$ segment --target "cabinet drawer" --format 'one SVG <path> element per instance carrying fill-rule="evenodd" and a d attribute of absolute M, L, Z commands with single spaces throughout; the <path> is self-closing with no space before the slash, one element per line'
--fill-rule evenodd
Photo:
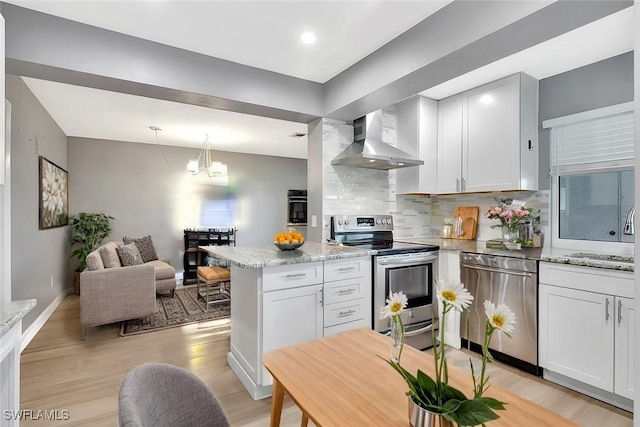
<path fill-rule="evenodd" d="M 324 309 L 324 327 L 327 327 L 354 321 L 362 320 L 365 318 L 367 311 L 365 305 L 365 299 L 357 299 L 359 300 L 348 301 L 343 303 L 333 304 L 325 304 Z"/>
<path fill-rule="evenodd" d="M 630 272 L 620 271 L 598 268 L 568 265 L 564 264 L 548 262 L 540 262 L 539 269 L 539 282 L 545 284 L 586 291 L 625 297 L 630 298 L 634 298 L 634 273 Z"/>
<path fill-rule="evenodd" d="M 311 263 L 292 264 L 263 268 L 263 292 L 317 284 L 323 283 L 323 262 L 309 262 Z"/>
<path fill-rule="evenodd" d="M 324 337 L 333 335 L 355 329 L 365 327 L 371 329 L 371 322 L 366 319 L 362 319 L 355 321 L 341 324 L 333 326 L 325 327 L 324 330 Z"/>
<path fill-rule="evenodd" d="M 324 303 L 327 305 L 362 298 L 368 294 L 369 289 L 372 285 L 364 280 L 363 278 L 357 278 L 353 279 L 349 279 L 325 283 L 324 290 Z"/>
<path fill-rule="evenodd" d="M 325 282 L 353 278 L 362 277 L 366 275 L 366 269 L 370 268 L 370 258 L 346 258 L 348 259 L 333 260 L 325 261 L 324 268 L 324 278 Z"/>

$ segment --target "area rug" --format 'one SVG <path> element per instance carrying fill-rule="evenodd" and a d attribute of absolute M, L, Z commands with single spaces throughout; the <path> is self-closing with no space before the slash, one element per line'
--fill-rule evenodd
<path fill-rule="evenodd" d="M 230 302 L 227 301 L 209 305 L 209 309 L 205 312 L 205 304 L 203 298 L 198 298 L 196 285 L 176 289 L 174 298 L 169 295 L 157 295 L 156 300 L 156 308 L 153 325 L 151 316 L 145 318 L 129 320 L 122 322 L 120 335 L 125 336 L 164 329 L 199 322 L 206 322 L 219 319 L 228 319 L 230 315 Z M 224 322 L 217 322 L 211 327 L 218 328 L 229 328 L 229 321 Z"/>

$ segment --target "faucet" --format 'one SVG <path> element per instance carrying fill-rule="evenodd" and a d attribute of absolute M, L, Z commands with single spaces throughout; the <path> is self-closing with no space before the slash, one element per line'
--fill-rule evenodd
<path fill-rule="evenodd" d="M 625 223 L 623 229 L 623 234 L 628 235 L 634 235 L 634 228 L 635 210 L 635 206 L 634 205 L 629 211 L 627 215 Z"/>

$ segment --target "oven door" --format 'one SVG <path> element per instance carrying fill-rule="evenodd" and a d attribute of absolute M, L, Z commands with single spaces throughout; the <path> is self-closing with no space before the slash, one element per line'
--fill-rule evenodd
<path fill-rule="evenodd" d="M 373 311 L 373 324 L 376 331 L 385 333 L 389 331 L 389 319 L 379 319 L 380 309 L 386 304 L 386 299 L 390 292 L 397 292 L 401 291 L 407 296 L 408 302 L 406 313 L 403 317 L 403 321 L 407 329 L 417 334 L 430 331 L 431 322 L 436 312 L 435 308 L 437 304 L 434 293 L 434 279 L 437 275 L 438 251 L 381 256 L 374 257 L 375 269 L 373 295 L 374 302 Z"/>

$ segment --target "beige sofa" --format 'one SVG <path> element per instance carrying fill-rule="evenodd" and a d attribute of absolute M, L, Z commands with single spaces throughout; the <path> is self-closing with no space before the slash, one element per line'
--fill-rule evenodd
<path fill-rule="evenodd" d="M 139 265 L 124 266 L 118 266 L 119 262 L 114 256 L 117 247 L 123 243 L 108 242 L 89 254 L 87 258 L 87 269 L 80 274 L 80 315 L 83 340 L 86 335 L 86 328 L 111 323 L 150 316 L 155 313 L 155 301 L 157 292 L 170 292 L 172 297 L 176 286 L 175 269 L 165 261 L 159 260 L 152 260 Z"/>

